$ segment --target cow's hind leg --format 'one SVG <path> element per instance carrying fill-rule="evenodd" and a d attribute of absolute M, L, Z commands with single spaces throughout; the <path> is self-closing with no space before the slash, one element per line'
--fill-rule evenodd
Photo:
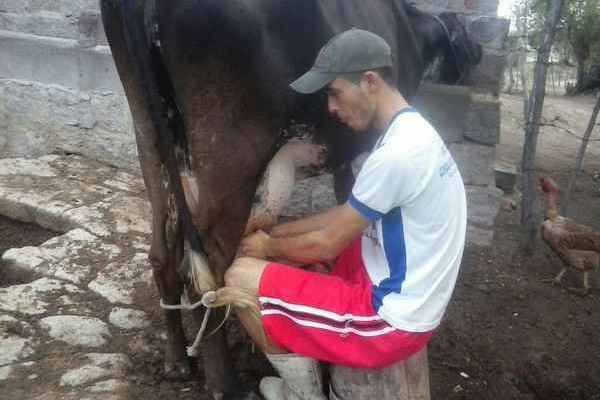
<path fill-rule="evenodd" d="M 179 268 L 183 255 L 183 243 L 179 226 L 176 215 L 168 188 L 167 179 L 163 174 L 162 165 L 159 160 L 157 152 L 153 150 L 153 143 L 148 141 L 147 136 L 140 133 L 140 129 L 146 129 L 146 133 L 153 128 L 149 121 L 143 118 L 143 113 L 133 113 L 136 125 L 140 162 L 153 212 L 152 235 L 152 243 L 149 257 L 153 270 L 154 279 L 163 303 L 167 305 L 180 305 L 184 287 Z M 181 311 L 164 309 L 167 333 L 167 345 L 165 349 L 164 372 L 166 378 L 175 380 L 191 378 L 191 370 L 186 351 L 186 338 L 183 329 Z"/>
<path fill-rule="evenodd" d="M 219 400 L 259 400 L 256 394 L 240 383 L 233 367 L 230 351 L 228 351 L 226 336 L 226 330 L 222 327 L 213 335 L 204 339 L 202 345 L 202 357 L 198 359 L 198 368 L 204 371 L 204 375 L 206 384 L 206 389 L 211 391 L 212 399 Z M 206 330 L 207 334 L 211 332 L 219 326 L 225 317 L 225 313 L 223 309 L 218 309 L 213 312 Z M 203 310 L 196 310 L 194 313 L 195 320 L 200 324 L 204 316 Z"/>
<path fill-rule="evenodd" d="M 135 72 L 132 58 L 127 49 L 123 31 L 124 21 L 116 2 L 102 1 L 101 5 L 105 30 L 111 46 L 113 56 L 126 93 L 134 121 L 140 162 L 148 196 L 152 206 L 152 241 L 150 257 L 156 283 L 161 297 L 166 304 L 179 304 L 183 286 L 177 270 L 181 256 L 180 245 L 175 245 L 179 240 L 177 223 L 169 224 L 169 189 L 164 175 L 158 147 L 158 134 L 154 126 L 146 104 L 142 82 Z M 167 326 L 167 346 L 165 352 L 165 373 L 168 378 L 187 378 L 190 374 L 189 364 L 185 350 L 186 341 L 181 322 L 181 312 L 174 310 L 166 310 L 165 315 Z"/>
<path fill-rule="evenodd" d="M 181 311 L 177 310 L 164 310 L 167 332 L 167 345 L 165 351 L 164 372 L 165 378 L 172 380 L 178 380 L 189 379 L 191 376 L 190 364 L 185 351 L 186 340 L 182 324 L 182 318 Z M 160 238 L 160 235 L 155 235 L 150 254 L 150 259 L 153 269 L 153 275 L 161 298 L 164 303 L 170 305 L 179 305 L 183 291 L 183 286 L 176 268 L 181 257 L 181 250 L 166 255 L 169 259 L 165 262 L 161 261 L 160 253 L 162 253 L 161 247 L 164 246 L 164 238 Z M 160 228 L 154 227 L 155 232 Z"/>
<path fill-rule="evenodd" d="M 154 142 L 150 139 L 154 128 L 145 114 L 145 110 L 137 110 L 132 104 L 132 109 L 135 122 L 140 163 L 153 213 L 152 220 L 152 241 L 149 257 L 153 270 L 154 279 L 163 303 L 167 305 L 180 305 L 184 286 L 179 269 L 183 255 L 183 243 L 180 230 L 168 185 Z M 166 378 L 175 380 L 184 379 L 189 379 L 191 375 L 190 365 L 185 348 L 186 340 L 182 324 L 181 311 L 164 309 L 167 333 L 167 345 L 165 350 L 164 373 Z M 127 92 L 131 102 L 132 92 Z"/>

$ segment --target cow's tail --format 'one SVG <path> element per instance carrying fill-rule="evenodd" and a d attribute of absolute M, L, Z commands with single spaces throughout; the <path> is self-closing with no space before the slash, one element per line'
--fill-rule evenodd
<path fill-rule="evenodd" d="M 184 235 L 186 254 L 183 260 L 183 270 L 187 271 L 188 277 L 197 293 L 204 293 L 217 290 L 215 274 L 211 269 L 202 247 L 202 241 L 192 221 L 181 179 L 181 175 L 189 171 L 189 155 L 186 141 L 183 114 L 177 103 L 174 88 L 162 56 L 157 31 L 148 34 L 146 27 L 143 2 L 131 0 L 112 1 L 106 0 L 101 2 L 103 8 L 108 7 L 118 8 L 127 52 L 137 79 L 143 92 L 143 97 L 155 128 L 158 135 L 158 148 L 162 162 L 167 172 L 170 187 L 174 197 L 177 217 Z M 217 291 L 215 304 L 224 305 L 230 304 L 242 308 L 251 310 L 254 317 L 260 320 L 260 312 L 255 298 L 244 291 L 231 288 L 225 288 Z"/>

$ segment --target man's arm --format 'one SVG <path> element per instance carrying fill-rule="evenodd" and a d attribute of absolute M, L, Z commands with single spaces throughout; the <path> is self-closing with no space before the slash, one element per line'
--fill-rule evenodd
<path fill-rule="evenodd" d="M 280 237 L 273 237 L 260 232 L 245 239 L 241 245 L 241 254 L 258 258 L 282 259 L 305 264 L 320 262 L 332 262 L 371 222 L 360 214 L 349 205 L 346 204 L 337 208 L 334 218 L 329 220 L 328 224 L 316 230 L 294 236 Z"/>
<path fill-rule="evenodd" d="M 276 238 L 295 236 L 311 232 L 320 230 L 332 222 L 341 211 L 342 206 L 337 206 L 324 211 L 313 216 L 275 226 L 271 231 L 270 236 Z"/>

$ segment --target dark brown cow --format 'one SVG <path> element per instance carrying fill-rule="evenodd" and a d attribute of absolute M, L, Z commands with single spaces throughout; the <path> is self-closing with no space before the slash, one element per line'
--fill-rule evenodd
<path fill-rule="evenodd" d="M 153 212 L 153 233 L 150 257 L 160 295 L 166 304 L 179 305 L 186 283 L 186 274 L 181 270 L 185 254 L 196 253 L 206 258 L 218 284 L 222 284 L 223 273 L 232 261 L 245 226 L 261 174 L 283 141 L 281 133 L 291 119 L 311 124 L 329 146 L 329 165 L 333 168 L 348 162 L 367 144 L 357 142 L 337 122 L 326 119 L 324 95 L 298 96 L 287 85 L 309 68 L 321 46 L 335 34 L 352 27 L 370 30 L 385 38 L 392 47 L 397 64 L 398 86 L 407 99 L 414 97 L 426 66 L 438 56 L 443 57 L 440 79 L 445 82 L 455 82 L 463 77 L 468 65 L 478 63 L 481 53 L 479 46 L 471 42 L 455 16 L 448 13 L 435 18 L 419 11 L 400 0 L 229 0 L 100 0 L 105 28 L 134 119 L 141 166 Z M 206 380 L 214 398 L 243 398 L 244 392 L 238 385 L 225 344 L 225 336 L 221 333 L 206 340 L 203 351 Z M 170 378 L 186 377 L 190 372 L 185 347 L 186 343 L 179 310 L 166 311 L 168 339 L 165 358 L 165 373 Z M 199 199 L 192 210 L 186 204 L 183 186 L 191 183 Z"/>

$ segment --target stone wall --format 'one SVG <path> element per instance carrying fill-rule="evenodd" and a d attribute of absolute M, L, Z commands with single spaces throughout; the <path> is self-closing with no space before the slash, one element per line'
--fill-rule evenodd
<path fill-rule="evenodd" d="M 131 119 L 120 81 L 116 72 L 101 24 L 97 0 L 0 0 L 0 157 L 37 157 L 51 153 L 75 153 L 133 171 L 139 170 Z M 467 87 L 424 84 L 416 105 L 432 122 L 445 138 L 458 164 L 469 191 L 470 229 L 469 240 L 478 244 L 490 244 L 500 193 L 495 189 L 493 169 L 495 150 L 500 130 L 500 106 L 497 98 L 505 59 L 504 43 L 508 30 L 508 20 L 496 18 L 497 0 L 419 0 L 416 5 L 427 11 L 437 13 L 445 11 L 457 12 L 470 33 L 483 47 L 483 60 L 467 77 Z M 317 194 L 311 192 L 311 203 L 323 204 L 323 190 L 316 189 Z"/>
<path fill-rule="evenodd" d="M 447 11 L 457 12 L 472 38 L 482 45 L 483 54 L 480 64 L 471 70 L 465 82 L 468 87 L 450 87 L 423 85 L 420 98 L 417 102 L 421 110 L 445 138 L 462 174 L 467 190 L 469 217 L 468 238 L 469 242 L 481 245 L 489 245 L 493 239 L 493 229 L 500 202 L 502 191 L 496 188 L 494 172 L 495 156 L 495 147 L 499 142 L 501 118 L 501 112 L 499 98 L 500 86 L 507 58 L 506 40 L 510 22 L 505 19 L 497 17 L 498 0 L 417 0 L 417 6 L 425 11 L 436 13 Z"/>
<path fill-rule="evenodd" d="M 36 157 L 51 153 L 75 153 L 120 167 L 135 171 L 139 169 L 131 118 L 127 104 L 101 24 L 97 0 L 0 0 L 0 131 L 0 157 Z"/>

